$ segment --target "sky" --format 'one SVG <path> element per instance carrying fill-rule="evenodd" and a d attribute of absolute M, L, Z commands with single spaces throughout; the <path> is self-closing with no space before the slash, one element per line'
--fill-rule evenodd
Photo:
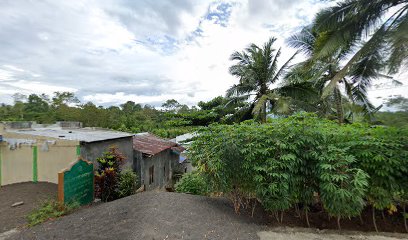
<path fill-rule="evenodd" d="M 91 101 L 102 106 L 118 105 L 128 101 L 159 106 L 168 99 L 175 99 L 184 104 L 193 105 L 200 101 L 207 101 L 217 96 L 224 95 L 226 90 L 238 80 L 229 74 L 228 69 L 232 63 L 228 58 L 234 51 L 241 50 L 251 43 L 262 44 L 272 37 L 277 37 L 276 47 L 282 47 L 281 63 L 285 61 L 296 51 L 286 46 L 285 39 L 310 23 L 318 10 L 333 4 L 331 1 L 307 0 L 157 0 L 77 0 L 73 1 L 53 0 L 0 0 L 0 103 L 13 103 L 13 94 L 45 93 L 51 95 L 56 91 L 71 91 L 83 102 Z M 393 78 L 405 84 L 396 89 L 391 79 L 383 79 L 374 86 L 369 98 L 376 104 L 380 104 L 389 95 L 407 95 L 408 74 L 398 74 Z"/>

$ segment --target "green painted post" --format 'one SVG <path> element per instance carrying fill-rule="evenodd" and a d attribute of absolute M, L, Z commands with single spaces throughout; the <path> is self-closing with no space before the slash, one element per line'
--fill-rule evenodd
<path fill-rule="evenodd" d="M 33 153 L 32 151 L 33 155 L 33 182 L 36 183 L 38 182 L 38 168 L 37 164 L 38 156 L 37 146 L 34 146 L 33 149 Z"/>
<path fill-rule="evenodd" d="M 80 145 L 77 145 L 76 148 L 76 154 L 78 157 L 82 154 L 81 153 Z"/>

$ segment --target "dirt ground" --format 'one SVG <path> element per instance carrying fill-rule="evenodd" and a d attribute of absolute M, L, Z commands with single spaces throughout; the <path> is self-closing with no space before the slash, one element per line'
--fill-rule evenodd
<path fill-rule="evenodd" d="M 212 198 L 175 193 L 150 191 L 92 207 L 83 209 L 65 217 L 25 230 L 11 238 L 14 239 L 150 239 L 241 239 L 245 240 L 258 239 L 257 232 L 266 228 L 249 217 L 237 215 L 231 210 L 230 204 L 227 200 L 219 198 Z"/>
<path fill-rule="evenodd" d="M 259 211 L 256 212 L 257 216 L 253 218 L 244 213 L 239 215 L 235 214 L 229 201 L 223 198 L 212 198 L 175 193 L 150 191 L 107 203 L 99 204 L 92 207 L 81 209 L 68 216 L 28 229 L 24 229 L 20 232 L 12 234 L 9 239 L 146 239 L 150 240 L 165 239 L 236 239 L 249 240 L 253 239 L 268 240 L 282 239 L 287 240 L 317 240 L 324 239 L 347 240 L 357 239 L 366 240 L 385 240 L 408 239 L 408 235 L 389 233 L 383 233 L 379 235 L 361 232 L 352 234 L 330 230 L 324 231 L 299 228 L 277 228 L 270 216 Z"/>
<path fill-rule="evenodd" d="M 19 227 L 27 223 L 26 217 L 32 210 L 36 208 L 44 201 L 48 199 L 55 198 L 57 193 L 57 185 L 50 183 L 20 183 L 16 184 L 13 184 L 0 187 L 0 233 L 5 232 L 11 229 Z M 24 201 L 23 205 L 15 207 L 11 207 L 12 203 Z"/>

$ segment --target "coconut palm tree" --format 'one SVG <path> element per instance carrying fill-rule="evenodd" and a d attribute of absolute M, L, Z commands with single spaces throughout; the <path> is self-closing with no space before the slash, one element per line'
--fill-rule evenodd
<path fill-rule="evenodd" d="M 389 74 L 398 72 L 401 66 L 407 66 L 408 54 L 408 0 L 344 0 L 335 6 L 325 9 L 318 13 L 313 24 L 316 31 L 319 32 L 317 48 L 315 50 L 314 59 L 326 58 L 336 53 L 341 52 L 348 55 L 348 62 L 331 77 L 331 81 L 325 88 L 322 96 L 328 96 L 336 86 L 338 82 L 342 81 L 347 75 L 352 75 L 356 76 L 352 81 L 358 85 L 362 79 L 359 76 L 366 74 L 366 69 L 368 65 L 372 65 L 375 61 L 385 68 L 377 68 L 374 73 L 377 74 L 382 70 L 387 70 Z M 366 77 L 361 83 L 361 88 L 366 87 L 367 81 Z M 369 73 L 373 77 L 373 73 Z"/>
<path fill-rule="evenodd" d="M 338 50 L 327 56 L 318 58 L 314 58 L 319 44 L 318 40 L 320 35 L 312 26 L 308 26 L 298 33 L 292 36 L 288 40 L 289 46 L 295 47 L 307 57 L 305 61 L 297 64 L 285 77 L 285 81 L 292 83 L 297 82 L 311 82 L 321 96 L 326 85 L 341 69 L 341 64 L 347 55 L 347 51 Z M 378 109 L 373 106 L 368 99 L 366 89 L 372 78 L 376 77 L 376 70 L 381 67 L 379 58 L 381 56 L 376 56 L 365 63 L 365 69 L 355 69 L 334 85 L 331 92 L 328 97 L 318 102 L 322 111 L 329 110 L 334 103 L 337 116 L 340 125 L 344 120 L 343 100 L 350 101 L 361 107 L 356 109 L 363 109 L 364 112 L 369 114 L 373 113 Z M 344 92 L 347 96 L 343 96 L 340 89 L 344 87 Z"/>
<path fill-rule="evenodd" d="M 265 122 L 268 109 L 269 108 L 280 113 L 287 113 L 290 109 L 292 103 L 296 101 L 300 102 L 301 98 L 305 97 L 312 92 L 305 83 L 278 86 L 271 88 L 272 86 L 277 84 L 281 76 L 285 74 L 289 67 L 290 63 L 296 54 L 292 55 L 279 69 L 278 64 L 278 60 L 281 54 L 281 49 L 276 50 L 272 47 L 277 38 L 270 38 L 262 47 L 252 44 L 241 52 L 235 52 L 231 55 L 230 60 L 237 62 L 229 68 L 230 73 L 239 78 L 239 83 L 234 85 L 228 90 L 226 95 L 231 101 L 244 100 L 252 100 L 247 109 L 240 109 L 244 111 L 249 111 L 263 122 Z"/>

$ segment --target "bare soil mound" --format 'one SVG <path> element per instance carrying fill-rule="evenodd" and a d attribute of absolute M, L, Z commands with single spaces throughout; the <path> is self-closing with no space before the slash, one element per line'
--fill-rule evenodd
<path fill-rule="evenodd" d="M 11 239 L 154 239 L 238 239 L 246 240 L 257 239 L 267 240 L 284 239 L 306 240 L 311 239 L 375 239 L 388 240 L 385 236 L 393 233 L 384 233 L 376 234 L 370 222 L 361 223 L 358 218 L 342 220 L 343 230 L 359 230 L 348 237 L 348 231 L 318 230 L 319 229 L 337 229 L 335 218 L 328 219 L 327 214 L 317 208 L 310 212 L 310 222 L 313 229 L 297 228 L 306 226 L 304 218 L 297 217 L 295 212 L 289 211 L 285 213 L 283 223 L 278 224 L 275 218 L 257 206 L 253 219 L 247 210 L 243 209 L 240 215 L 235 214 L 230 202 L 224 198 L 214 198 L 177 193 L 151 191 L 142 193 L 107 203 L 103 203 L 81 209 L 69 215 L 56 220 L 50 221 L 36 227 L 25 229 L 11 237 Z M 403 232 L 403 227 L 396 217 L 386 216 L 386 221 L 378 219 L 379 231 Z M 281 227 L 296 227 L 291 230 L 280 232 L 275 229 Z M 408 234 L 397 235 L 397 239 L 408 239 Z M 360 231 L 371 231 L 370 233 Z"/>
<path fill-rule="evenodd" d="M 24 229 L 21 233 L 14 235 L 12 239 L 243 239 L 247 240 L 258 239 L 257 232 L 266 229 L 260 219 L 256 220 L 246 215 L 236 215 L 227 200 L 222 198 L 212 198 L 176 193 L 151 191 L 139 194 L 89 208 L 85 208 L 65 217 L 28 229 Z"/>

